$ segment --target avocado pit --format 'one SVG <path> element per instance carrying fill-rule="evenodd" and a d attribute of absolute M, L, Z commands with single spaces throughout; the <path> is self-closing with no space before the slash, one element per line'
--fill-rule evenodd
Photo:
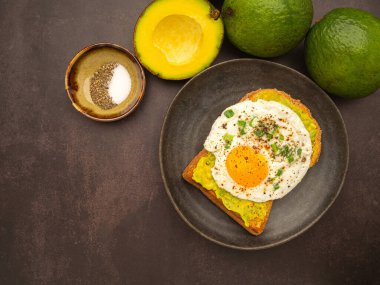
<path fill-rule="evenodd" d="M 156 27 L 153 34 L 153 45 L 157 48 L 164 54 L 168 62 L 174 65 L 182 65 L 190 62 L 198 50 L 203 34 L 202 29 L 198 22 L 186 15 L 169 15 L 161 20 Z"/>

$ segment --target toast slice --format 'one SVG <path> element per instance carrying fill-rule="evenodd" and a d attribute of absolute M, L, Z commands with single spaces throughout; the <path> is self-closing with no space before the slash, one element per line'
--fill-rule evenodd
<path fill-rule="evenodd" d="M 252 235 L 258 235 L 262 233 L 268 220 L 273 201 L 267 201 L 267 213 L 262 217 L 257 217 L 249 221 L 249 225 L 247 226 L 239 214 L 226 208 L 222 200 L 217 197 L 215 191 L 209 190 L 203 187 L 200 183 L 196 182 L 193 178 L 194 171 L 197 166 L 200 159 L 208 155 L 208 151 L 204 148 L 195 156 L 182 173 L 183 178 L 188 182 L 197 188 L 210 200 L 223 211 Z M 310 110 L 298 100 L 294 99 L 284 92 L 273 89 L 259 89 L 259 90 L 251 92 L 245 95 L 240 101 L 247 100 L 255 101 L 259 99 L 265 99 L 265 92 L 281 97 L 288 101 L 292 108 L 297 108 L 303 112 L 306 113 L 312 124 L 312 128 L 316 130 L 312 142 L 313 152 L 310 167 L 312 167 L 318 160 L 321 150 L 321 130 L 316 120 L 312 116 Z"/>

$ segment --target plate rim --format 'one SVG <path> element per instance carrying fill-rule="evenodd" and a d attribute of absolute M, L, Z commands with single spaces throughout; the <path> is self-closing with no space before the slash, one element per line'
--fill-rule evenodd
<path fill-rule="evenodd" d="M 238 58 L 224 61 L 213 65 L 207 68 L 186 82 L 178 91 L 172 100 L 165 114 L 160 134 L 159 147 L 159 154 L 160 172 L 162 180 L 163 181 L 165 190 L 173 206 L 178 214 L 187 225 L 199 234 L 210 241 L 225 247 L 235 249 L 247 251 L 260 250 L 275 247 L 285 243 L 303 234 L 320 220 L 324 214 L 328 211 L 339 195 L 343 187 L 348 169 L 349 161 L 349 144 L 346 126 L 342 116 L 339 110 L 330 96 L 311 79 L 302 73 L 292 68 L 279 63 L 261 59 L 249 58 Z M 229 244 L 218 240 L 208 235 L 199 229 L 194 225 L 191 222 L 181 211 L 173 197 L 164 174 L 163 155 L 162 156 L 165 130 L 167 128 L 168 118 L 172 110 L 173 106 L 178 99 L 180 95 L 186 87 L 199 77 L 210 70 L 223 65 L 226 65 L 237 62 L 249 62 L 261 64 L 263 63 L 287 69 L 289 71 L 295 73 L 316 87 L 331 104 L 337 113 L 339 119 L 343 126 L 343 131 L 345 139 L 346 154 L 345 152 L 346 161 L 342 179 L 337 191 L 325 209 L 311 222 L 306 226 L 297 232 L 279 241 L 265 245 L 257 246 L 241 246 Z"/>

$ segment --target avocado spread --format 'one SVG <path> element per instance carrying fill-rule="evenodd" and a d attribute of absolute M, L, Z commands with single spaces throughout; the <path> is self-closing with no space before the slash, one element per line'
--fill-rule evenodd
<path fill-rule="evenodd" d="M 264 220 L 269 211 L 270 207 L 270 202 L 258 203 L 252 201 L 244 200 L 235 197 L 231 194 L 225 190 L 218 187 L 214 179 L 213 179 L 211 170 L 215 163 L 215 157 L 212 153 L 208 153 L 208 155 L 201 158 L 198 163 L 193 173 L 193 180 L 199 183 L 206 189 L 215 192 L 217 198 L 221 199 L 224 205 L 227 209 L 232 211 L 240 215 L 244 222 L 246 227 L 248 227 L 251 221 L 254 220 L 256 221 L 258 228 Z"/>

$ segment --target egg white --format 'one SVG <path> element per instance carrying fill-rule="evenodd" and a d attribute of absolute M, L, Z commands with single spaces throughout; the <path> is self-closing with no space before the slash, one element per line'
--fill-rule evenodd
<path fill-rule="evenodd" d="M 247 100 L 229 107 L 224 110 L 214 123 L 208 136 L 204 144 L 205 149 L 214 154 L 216 158 L 214 167 L 212 169 L 212 175 L 218 186 L 226 190 L 236 197 L 257 202 L 263 202 L 278 199 L 283 197 L 291 191 L 302 179 L 305 175 L 309 167 L 312 151 L 312 146 L 309 133 L 301 120 L 297 114 L 289 108 L 277 102 L 261 100 L 255 101 Z M 227 170 L 226 163 L 227 156 L 236 146 L 249 146 L 259 150 L 260 153 L 266 157 L 269 169 L 269 174 L 260 184 L 254 187 L 248 188 L 238 184 L 231 178 Z M 261 139 L 256 136 L 254 132 L 261 122 L 269 119 L 279 126 L 277 135 L 272 138 Z M 270 145 L 275 143 L 281 148 L 286 145 L 290 145 L 295 149 L 303 149 L 300 155 L 296 154 L 295 160 L 289 164 L 287 158 L 280 155 L 273 156 Z M 245 134 L 241 135 L 239 130 L 238 123 L 239 120 L 246 121 Z M 226 142 L 223 137 L 227 133 L 234 136 L 230 146 L 226 148 Z M 234 114 L 231 118 L 227 118 L 224 112 L 228 110 L 232 110 Z M 280 176 L 276 175 L 279 169 L 283 170 Z M 285 138 L 284 140 L 279 139 L 279 134 Z M 250 121 L 252 126 L 248 125 Z"/>

